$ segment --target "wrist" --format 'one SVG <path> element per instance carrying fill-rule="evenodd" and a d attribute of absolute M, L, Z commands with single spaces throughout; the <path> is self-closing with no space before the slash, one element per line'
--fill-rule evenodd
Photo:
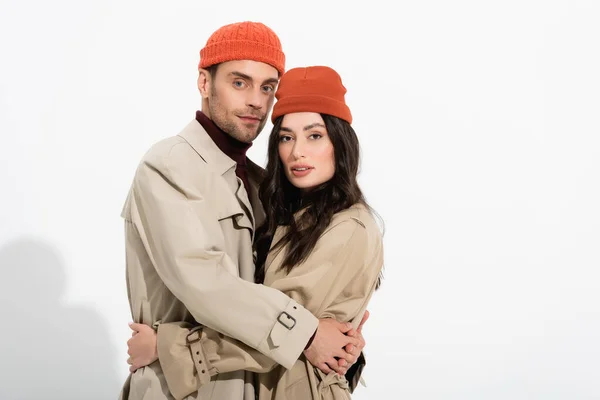
<path fill-rule="evenodd" d="M 315 329 L 315 331 L 307 343 L 304 349 L 305 350 L 307 350 L 309 348 L 313 341 L 316 335 L 317 329 Z"/>

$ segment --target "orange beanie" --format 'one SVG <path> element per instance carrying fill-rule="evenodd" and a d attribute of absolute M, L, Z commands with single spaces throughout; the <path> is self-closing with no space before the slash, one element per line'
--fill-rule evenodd
<path fill-rule="evenodd" d="M 226 25 L 215 31 L 209 38 L 205 46 L 200 52 L 200 61 L 199 68 L 206 68 L 212 65 L 228 61 L 237 60 L 250 60 L 262 62 L 269 64 L 278 70 L 281 75 L 285 70 L 285 58 L 280 41 L 275 32 L 265 25 L 258 22 L 245 21 Z"/>
<path fill-rule="evenodd" d="M 273 109 L 271 118 L 273 122 L 280 116 L 291 113 L 300 112 L 313 112 L 331 115 L 352 123 L 352 116 L 349 108 L 345 102 L 345 96 L 346 90 L 338 73 L 330 67 L 322 66 L 311 66 L 303 68 L 294 68 L 285 73 L 282 77 L 275 95 L 277 99 Z"/>

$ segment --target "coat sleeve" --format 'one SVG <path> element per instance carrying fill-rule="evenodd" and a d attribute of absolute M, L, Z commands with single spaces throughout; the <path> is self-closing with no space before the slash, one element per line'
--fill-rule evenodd
<path fill-rule="evenodd" d="M 158 340 L 157 344 L 159 361 L 170 391 L 176 400 L 183 399 L 197 391 L 201 387 L 210 382 L 211 377 L 221 372 L 229 372 L 243 369 L 254 372 L 268 372 L 278 364 L 268 357 L 243 343 L 230 337 L 225 336 L 210 328 L 199 326 L 193 327 L 184 322 L 174 322 L 172 323 L 163 323 L 158 326 Z"/>
<path fill-rule="evenodd" d="M 380 275 L 383 264 L 383 250 L 381 238 L 377 233 L 369 234 L 364 229 L 358 236 L 356 245 L 361 248 L 355 253 L 350 252 L 343 254 L 336 264 L 339 268 L 340 278 L 343 282 L 345 289 L 337 294 L 337 300 L 326 307 L 321 317 L 329 317 L 344 321 L 351 321 L 355 330 L 363 317 L 369 302 L 380 280 Z M 352 394 L 360 382 L 362 382 L 362 374 L 366 365 L 366 357 L 362 352 L 356 363 L 352 365 L 345 376 L 349 384 L 350 391 Z M 354 275 L 342 271 L 344 265 L 355 265 L 354 271 L 359 272 Z M 363 266 L 356 265 L 355 256 L 365 261 Z M 373 249 L 369 250 L 367 245 L 369 241 Z"/>
<path fill-rule="evenodd" d="M 132 193 L 132 220 L 136 227 L 146 250 L 160 278 L 168 288 L 185 306 L 198 322 L 228 336 L 235 338 L 281 364 L 288 366 L 293 365 L 318 325 L 318 321 L 310 312 L 280 291 L 240 279 L 235 272 L 239 269 L 225 251 L 225 240 L 215 211 L 200 189 L 201 185 L 197 184 L 198 173 L 186 162 L 198 157 L 186 143 L 173 145 L 170 150 L 161 154 L 151 153 L 146 156 L 136 171 Z M 296 322 L 290 330 L 288 316 L 294 318 Z"/>
<path fill-rule="evenodd" d="M 298 284 L 289 285 L 273 282 L 274 287 L 281 286 L 289 289 L 284 291 L 293 296 L 295 292 L 302 291 L 304 298 L 311 298 L 315 291 L 327 290 L 330 304 L 313 304 L 307 309 L 321 318 L 331 317 L 343 322 L 350 321 L 357 327 L 374 289 L 381 268 L 380 245 L 370 247 L 366 244 L 373 241 L 359 220 L 350 219 L 336 225 L 327 232 L 328 240 L 321 240 L 309 257 L 303 264 L 302 273 L 291 276 L 290 280 Z M 176 365 L 184 370 L 184 373 L 170 374 L 171 380 L 169 387 L 174 386 L 184 396 L 191 394 L 208 381 L 206 374 L 212 375 L 239 370 L 248 370 L 256 372 L 269 372 L 276 364 L 262 354 L 234 339 L 219 334 L 210 329 L 203 328 L 194 332 L 176 323 L 160 324 L 158 331 L 158 354 L 163 371 L 171 365 Z M 307 282 L 319 282 L 311 272 L 316 270 L 331 276 L 336 276 L 344 282 L 325 288 Z M 362 357 L 350 378 L 353 390 L 364 366 L 364 357 Z M 311 275 L 310 279 L 302 278 L 303 274 Z M 337 255 L 332 260 L 331 254 Z"/>

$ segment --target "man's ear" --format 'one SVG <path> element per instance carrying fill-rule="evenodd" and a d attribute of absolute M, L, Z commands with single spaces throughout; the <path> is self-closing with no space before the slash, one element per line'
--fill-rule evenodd
<path fill-rule="evenodd" d="M 198 80 L 197 82 L 199 91 L 203 99 L 209 97 L 210 90 L 212 85 L 211 76 L 208 70 L 201 68 L 200 67 L 199 72 Z"/>

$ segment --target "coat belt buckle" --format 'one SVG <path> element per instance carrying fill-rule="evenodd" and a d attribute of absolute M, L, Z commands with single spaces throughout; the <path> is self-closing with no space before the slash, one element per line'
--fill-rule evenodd
<path fill-rule="evenodd" d="M 279 314 L 278 318 L 278 322 L 280 322 L 283 326 L 289 330 L 292 330 L 295 326 L 297 322 L 295 318 L 293 317 L 288 313 L 284 311 Z M 293 323 L 290 326 L 288 321 L 283 322 L 282 317 L 285 315 L 287 318 L 287 320 L 292 320 Z"/>
<path fill-rule="evenodd" d="M 188 345 L 191 345 L 201 340 L 201 329 L 200 329 L 193 331 L 186 336 L 186 341 Z"/>

